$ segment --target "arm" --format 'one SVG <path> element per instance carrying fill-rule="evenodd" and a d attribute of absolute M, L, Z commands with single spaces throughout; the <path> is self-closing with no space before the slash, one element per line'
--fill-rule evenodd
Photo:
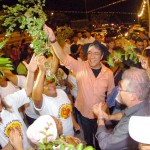
<path fill-rule="evenodd" d="M 55 53 L 62 63 L 65 63 L 65 61 L 67 57 L 67 56 L 66 52 L 62 51 L 64 50 L 62 49 L 57 41 L 56 42 L 52 42 L 56 40 L 56 38 L 53 31 L 52 30 L 52 29 L 45 25 L 44 26 L 43 28 L 46 34 L 47 34 L 50 41 L 52 41 L 51 44 L 53 46 L 54 50 Z"/>
<path fill-rule="evenodd" d="M 99 104 L 95 104 L 93 107 L 93 111 L 94 113 L 97 117 L 100 122 L 101 120 L 100 124 L 101 122 L 104 126 L 104 123 L 102 121 L 103 119 L 110 120 L 110 121 L 113 120 L 117 120 L 117 121 L 121 119 L 123 115 L 123 112 L 121 112 L 114 114 L 110 115 L 103 111 L 103 104 L 101 103 Z"/>
<path fill-rule="evenodd" d="M 127 119 L 121 122 L 121 120 L 112 132 L 108 131 L 105 126 L 104 118 L 105 116 L 103 115 L 105 115 L 103 111 L 102 110 L 102 103 L 99 104 L 97 104 L 93 106 L 93 110 L 96 115 L 97 115 L 98 121 L 98 129 L 96 135 L 96 137 L 98 141 L 100 148 L 105 150 L 106 149 L 118 149 L 125 148 L 127 145 L 128 140 L 129 136 L 128 131 L 128 121 Z"/>
<path fill-rule="evenodd" d="M 46 72 L 45 63 L 46 61 L 44 56 L 39 55 L 37 58 L 38 68 L 39 66 L 39 72 L 36 80 L 34 86 L 32 94 L 32 98 L 36 107 L 39 108 L 41 108 L 43 102 L 43 98 L 42 93 L 43 93 L 44 81 Z"/>
<path fill-rule="evenodd" d="M 72 120 L 75 131 L 81 130 L 80 129 L 80 127 L 75 118 L 73 112 L 71 113 L 72 117 Z"/>
<path fill-rule="evenodd" d="M 123 122 L 118 124 L 113 131 L 108 131 L 104 125 L 100 124 L 98 124 L 98 128 L 97 130 L 96 137 L 98 141 L 100 148 L 104 150 L 111 149 L 118 150 L 116 149 L 120 150 L 118 149 L 126 148 L 128 144 L 129 138 L 128 127 L 128 123 L 127 121 L 123 121 Z"/>
<path fill-rule="evenodd" d="M 52 51 L 53 57 L 51 69 L 51 73 L 54 74 L 56 73 L 58 69 L 59 61 L 55 53 Z"/>
<path fill-rule="evenodd" d="M 3 70 L 3 72 L 8 80 L 12 82 L 14 85 L 18 86 L 18 80 L 17 75 L 13 74 L 10 70 Z"/>
<path fill-rule="evenodd" d="M 27 95 L 28 97 L 31 93 L 33 88 L 34 80 L 34 72 L 36 71 L 37 67 L 36 59 L 35 58 L 35 54 L 34 54 L 31 59 L 29 64 L 28 64 L 25 62 L 23 62 L 26 67 L 28 70 L 27 79 L 25 89 Z"/>

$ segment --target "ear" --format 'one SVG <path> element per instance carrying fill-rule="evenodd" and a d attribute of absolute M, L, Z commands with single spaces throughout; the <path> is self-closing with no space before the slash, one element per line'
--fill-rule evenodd
<path fill-rule="evenodd" d="M 137 97 L 136 93 L 130 93 L 130 97 L 131 101 L 137 101 L 138 98 Z"/>
<path fill-rule="evenodd" d="M 103 53 L 101 56 L 101 61 L 104 55 Z"/>

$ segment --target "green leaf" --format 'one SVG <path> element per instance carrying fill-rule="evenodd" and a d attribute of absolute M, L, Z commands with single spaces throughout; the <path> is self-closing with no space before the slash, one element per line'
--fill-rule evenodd
<path fill-rule="evenodd" d="M 82 150 L 83 148 L 83 144 L 81 143 L 79 143 L 76 148 L 76 150 Z"/>
<path fill-rule="evenodd" d="M 41 143 L 36 144 L 38 145 L 38 146 L 41 150 L 45 150 L 45 145 Z"/>
<path fill-rule="evenodd" d="M 5 39 L 4 41 L 0 43 L 0 49 L 2 49 L 6 44 L 8 40 L 9 39 Z"/>
<path fill-rule="evenodd" d="M 43 138 L 43 143 L 46 144 L 47 144 L 47 138 Z"/>
<path fill-rule="evenodd" d="M 46 147 L 46 150 L 52 150 L 53 146 L 52 144 L 48 144 Z"/>

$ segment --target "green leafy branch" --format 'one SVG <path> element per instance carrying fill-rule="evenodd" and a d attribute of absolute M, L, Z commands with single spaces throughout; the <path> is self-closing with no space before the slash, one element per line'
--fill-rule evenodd
<path fill-rule="evenodd" d="M 115 63 L 118 62 L 116 63 L 120 62 L 121 64 L 125 59 L 125 61 L 129 59 L 129 60 L 133 60 L 135 62 L 133 63 L 138 63 L 139 59 L 139 58 L 136 52 L 135 53 L 135 48 L 133 44 L 125 39 L 122 39 L 123 50 L 121 49 L 116 51 L 109 55 L 108 59 L 107 60 L 108 64 L 112 67 L 114 67 Z"/>
<path fill-rule="evenodd" d="M 51 51 L 48 44 L 48 38 L 46 34 L 45 34 L 43 30 L 43 26 L 45 22 L 47 19 L 46 15 L 43 10 L 43 6 L 45 6 L 45 0 L 18 0 L 19 3 L 12 7 L 7 6 L 3 6 L 5 15 L 4 16 L 0 16 L 0 20 L 2 20 L 4 21 L 2 25 L 3 26 L 7 28 L 6 31 L 6 38 L 9 38 L 11 34 L 11 32 L 12 34 L 19 25 L 20 30 L 24 30 L 31 36 L 32 40 L 31 44 L 31 48 L 33 48 L 35 53 L 37 54 L 41 53 L 45 53 L 47 51 Z"/>

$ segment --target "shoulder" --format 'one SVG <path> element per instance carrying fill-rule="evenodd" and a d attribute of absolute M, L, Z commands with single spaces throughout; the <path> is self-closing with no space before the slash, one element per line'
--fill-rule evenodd
<path fill-rule="evenodd" d="M 102 65 L 102 71 L 108 73 L 108 74 L 112 74 L 113 76 L 113 72 L 107 67 L 103 64 Z"/>

